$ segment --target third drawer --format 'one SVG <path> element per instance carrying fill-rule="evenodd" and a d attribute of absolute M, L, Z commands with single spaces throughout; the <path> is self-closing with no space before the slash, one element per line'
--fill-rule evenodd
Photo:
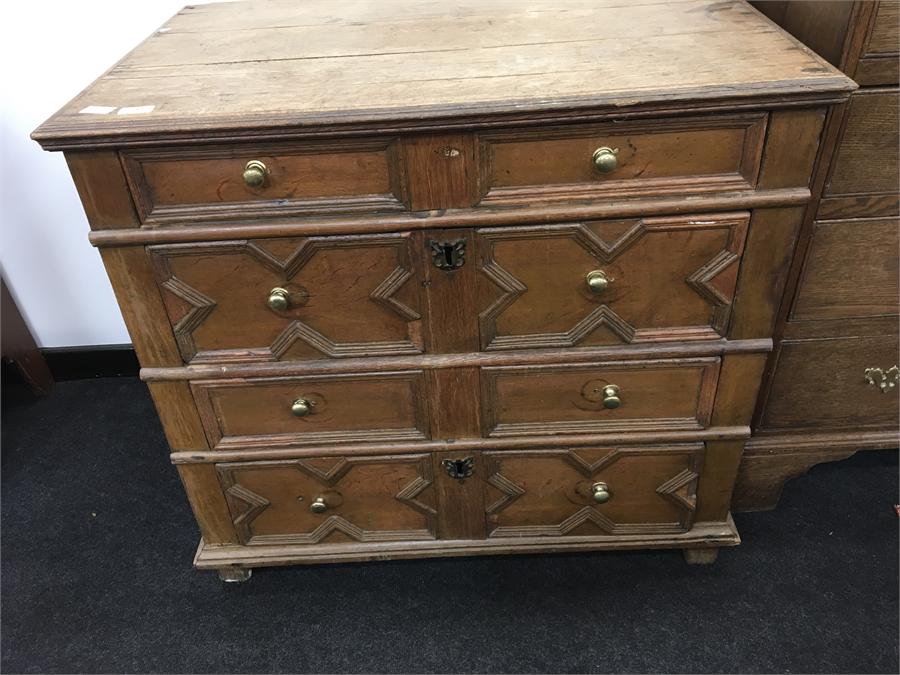
<path fill-rule="evenodd" d="M 709 425 L 721 362 L 719 357 L 702 357 L 611 361 L 601 363 L 484 367 L 479 370 L 480 391 L 446 390 L 453 378 L 433 377 L 431 370 L 415 369 L 381 372 L 300 375 L 291 370 L 274 377 L 253 377 L 195 380 L 191 386 L 208 439 L 214 449 L 292 447 L 349 443 L 421 441 L 431 439 L 436 420 L 446 417 L 445 402 L 457 400 L 454 406 L 469 406 L 475 413 L 453 412 L 461 420 L 472 420 L 460 437 L 493 437 L 643 431 L 699 430 Z"/>

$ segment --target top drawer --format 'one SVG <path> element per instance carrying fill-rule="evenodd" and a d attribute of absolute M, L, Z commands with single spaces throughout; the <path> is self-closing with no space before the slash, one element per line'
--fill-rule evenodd
<path fill-rule="evenodd" d="M 149 225 L 189 222 L 356 213 L 374 214 L 505 203 L 531 205 L 536 201 L 582 201 L 591 198 L 689 194 L 719 190 L 751 189 L 756 186 L 766 129 L 766 113 L 587 124 L 456 134 L 423 134 L 400 137 L 131 150 L 122 152 L 123 165 L 141 221 Z"/>
<path fill-rule="evenodd" d="M 356 212 L 405 211 L 402 183 L 396 170 L 395 145 L 391 138 L 333 142 L 260 144 L 254 145 L 240 144 L 224 147 L 128 151 L 123 154 L 125 170 L 142 221 L 150 223 L 185 220 L 209 220 L 268 216 Z"/>
<path fill-rule="evenodd" d="M 538 199 L 588 199 L 598 195 L 621 196 L 752 188 L 756 185 L 766 126 L 766 114 L 750 114 L 678 120 L 651 121 L 529 129 L 480 135 L 484 197 L 482 203 L 522 203 Z"/>

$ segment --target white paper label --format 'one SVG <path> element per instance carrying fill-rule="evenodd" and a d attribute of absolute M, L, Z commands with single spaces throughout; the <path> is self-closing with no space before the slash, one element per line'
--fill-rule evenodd
<path fill-rule="evenodd" d="M 107 114 L 115 110 L 117 108 L 114 106 L 100 106 L 92 105 L 84 108 L 79 111 L 79 114 Z"/>
<path fill-rule="evenodd" d="M 154 105 L 146 105 L 142 106 L 123 107 L 118 110 L 117 115 L 125 115 L 144 114 L 149 113 L 153 111 L 155 107 Z"/>

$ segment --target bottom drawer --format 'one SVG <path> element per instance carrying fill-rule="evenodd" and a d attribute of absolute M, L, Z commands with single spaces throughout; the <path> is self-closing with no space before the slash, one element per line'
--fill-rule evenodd
<path fill-rule="evenodd" d="M 898 336 L 891 335 L 870 337 L 849 337 L 795 341 L 784 341 L 779 348 L 774 377 L 759 425 L 765 429 L 815 429 L 820 431 L 826 428 L 896 428 L 898 424 L 898 395 L 900 388 L 897 384 Z"/>
<path fill-rule="evenodd" d="M 217 472 L 239 540 L 243 544 L 304 544 L 427 540 L 436 538 L 436 507 L 433 486 L 432 458 L 429 453 L 391 456 L 302 458 L 282 461 L 237 462 L 217 464 Z"/>
<path fill-rule="evenodd" d="M 700 442 L 664 446 L 596 447 L 526 451 L 508 450 L 433 454 L 423 453 L 378 456 L 306 457 L 286 460 L 219 463 L 215 468 L 240 545 L 321 545 L 461 539 L 490 539 L 506 537 L 581 537 L 611 539 L 621 535 L 660 535 L 686 533 L 693 525 L 704 447 Z M 458 527 L 464 522 L 472 524 L 463 537 Z"/>
<path fill-rule="evenodd" d="M 661 447 L 593 448 L 516 452 L 485 452 L 483 456 L 487 488 L 485 499 L 488 537 L 581 536 L 683 533 L 691 528 L 696 508 L 697 488 L 704 454 L 702 443 Z"/>

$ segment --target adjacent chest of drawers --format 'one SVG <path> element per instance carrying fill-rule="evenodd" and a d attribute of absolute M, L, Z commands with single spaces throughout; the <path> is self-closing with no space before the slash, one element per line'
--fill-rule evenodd
<path fill-rule="evenodd" d="M 253 567 L 279 564 L 513 552 L 641 548 L 683 548 L 690 562 L 711 562 L 718 548 L 740 542 L 728 509 L 796 238 L 810 194 L 809 184 L 826 116 L 855 87 L 851 81 L 791 40 L 744 3 L 678 2 L 633 7 L 609 2 L 507 4 L 499 1 L 448 8 L 438 2 L 347 7 L 325 3 L 238 3 L 187 8 L 34 133 L 43 146 L 64 151 L 122 310 L 203 537 L 194 562 L 229 579 L 245 579 Z"/>
<path fill-rule="evenodd" d="M 736 509 L 755 510 L 775 507 L 785 482 L 820 462 L 843 459 L 861 449 L 896 448 L 900 443 L 898 397 L 900 380 L 898 322 L 900 307 L 900 222 L 898 218 L 898 82 L 900 1 L 884 0 L 880 2 L 843 0 L 835 2 L 760 2 L 757 7 L 861 84 L 848 103 L 830 114 L 813 180 L 813 199 L 800 234 L 775 334 L 776 344 L 768 366 L 754 422 L 754 437 L 746 448 L 735 497 Z"/>

